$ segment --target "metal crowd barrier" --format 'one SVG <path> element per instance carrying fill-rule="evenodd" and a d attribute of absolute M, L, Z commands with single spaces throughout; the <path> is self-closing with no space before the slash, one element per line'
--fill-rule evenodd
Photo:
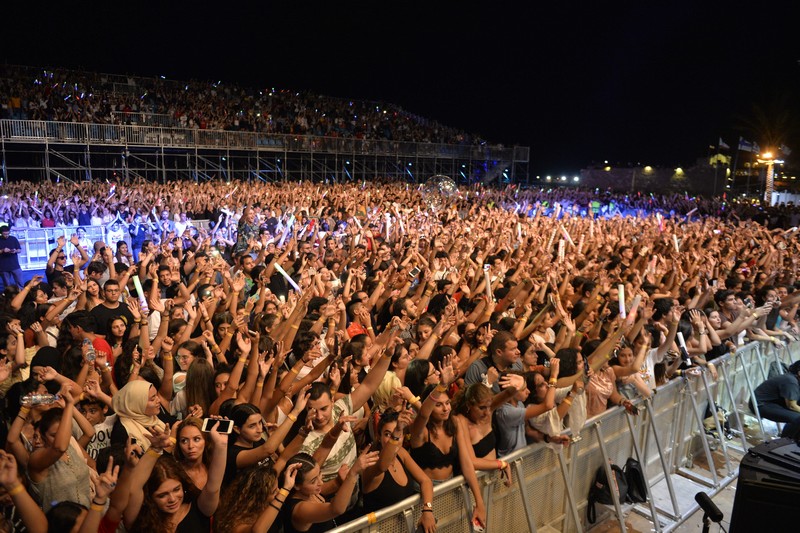
<path fill-rule="evenodd" d="M 10 233 L 19 240 L 22 252 L 18 255 L 22 271 L 41 270 L 45 268 L 50 252 L 56 245 L 57 238 L 63 236 L 67 243 L 65 252 L 70 255 L 74 248 L 68 243 L 79 227 L 86 231 L 85 239 L 93 243 L 99 240 L 108 243 L 108 229 L 106 225 L 93 226 L 88 224 L 81 226 L 65 226 L 50 228 L 24 228 L 12 227 Z M 208 229 L 209 220 L 193 220 L 192 224 L 198 228 Z M 124 241 L 130 245 L 131 240 L 125 224 L 124 233 Z M 87 253 L 91 256 L 93 250 L 88 249 Z M 71 259 L 68 259 L 70 265 Z"/>
<path fill-rule="evenodd" d="M 638 416 L 629 415 L 623 408 L 614 408 L 588 420 L 572 444 L 564 449 L 543 444 L 531 445 L 504 458 L 513 467 L 513 484 L 507 488 L 496 472 L 478 474 L 487 508 L 487 532 L 583 532 L 592 528 L 586 519 L 588 494 L 598 468 L 605 467 L 608 480 L 612 479 L 610 464 L 624 465 L 628 457 L 638 458 L 647 479 L 648 502 L 634 505 L 616 500 L 612 506 L 597 505 L 598 525 L 609 519 L 617 523 L 619 532 L 627 533 L 631 511 L 650 522 L 649 529 L 657 533 L 676 531 L 698 508 L 693 495 L 702 490 L 714 496 L 737 477 L 739 459 L 748 448 L 775 434 L 777 426 L 749 410 L 748 403 L 755 389 L 768 376 L 771 365 L 776 372 L 783 372 L 780 363 L 790 364 L 800 353 L 800 342 L 780 347 L 751 343 L 714 361 L 719 378 L 715 383 L 705 372 L 698 376 L 676 379 L 658 388 L 650 399 L 634 401 L 640 411 Z M 420 497 L 414 496 L 333 529 L 334 533 L 413 533 L 421 514 Z M 459 476 L 434 488 L 434 508 L 438 532 L 473 532 L 470 520 L 473 502 L 463 478 Z M 706 407 L 714 405 L 727 410 L 733 439 L 727 440 L 721 422 L 713 416 L 715 437 L 704 428 Z"/>

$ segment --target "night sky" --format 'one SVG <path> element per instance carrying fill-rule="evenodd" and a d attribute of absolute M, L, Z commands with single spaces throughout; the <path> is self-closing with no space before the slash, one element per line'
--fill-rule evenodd
<path fill-rule="evenodd" d="M 779 139 L 800 154 L 800 47 L 797 43 L 797 16 L 789 3 L 765 6 L 695 1 L 651 2 L 594 2 L 591 8 L 567 2 L 561 7 L 544 7 L 537 4 L 429 2 L 324 2 L 259 2 L 257 7 L 237 7 L 238 2 L 98 2 L 66 3 L 42 9 L 23 3 L 3 7 L 0 59 L 6 63 L 91 69 L 107 72 L 236 82 L 248 86 L 308 90 L 327 95 L 393 102 L 412 112 L 482 135 L 488 141 L 531 146 L 531 174 L 571 173 L 593 162 L 689 165 L 715 145 L 719 136 L 734 148 L 739 135 L 764 145 L 764 134 L 755 117 L 762 116 L 777 129 Z"/>

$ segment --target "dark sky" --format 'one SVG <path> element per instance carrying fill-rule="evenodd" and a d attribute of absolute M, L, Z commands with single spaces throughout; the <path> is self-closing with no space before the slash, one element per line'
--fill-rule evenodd
<path fill-rule="evenodd" d="M 797 17 L 791 3 L 764 6 L 677 0 L 668 2 L 593 2 L 590 7 L 566 2 L 561 7 L 543 7 L 540 3 L 396 2 L 293 2 L 289 0 L 242 7 L 239 2 L 79 2 L 38 9 L 22 2 L 3 8 L 4 27 L 0 39 L 0 60 L 16 64 L 75 67 L 112 72 L 227 81 L 256 86 L 309 90 L 328 95 L 390 101 L 408 110 L 480 134 L 491 141 L 531 146 L 531 173 L 573 172 L 593 161 L 636 162 L 655 165 L 690 164 L 721 137 L 733 147 L 738 136 L 760 141 L 749 124 L 760 107 L 768 118 L 782 116 L 781 140 L 800 154 L 800 133 L 797 120 L 800 103 L 800 53 L 797 35 Z"/>

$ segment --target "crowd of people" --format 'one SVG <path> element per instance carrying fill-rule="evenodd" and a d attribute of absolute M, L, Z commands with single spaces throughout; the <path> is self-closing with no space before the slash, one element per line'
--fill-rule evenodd
<path fill-rule="evenodd" d="M 458 144 L 479 144 L 484 142 L 480 137 L 411 113 L 394 104 L 344 99 L 287 90 L 249 88 L 226 83 L 197 81 L 181 82 L 159 78 L 124 77 L 57 69 L 37 69 L 29 67 L 1 66 L 0 71 L 0 118 L 112 124 L 136 124 L 190 128 L 371 139 Z"/>
<path fill-rule="evenodd" d="M 61 184 L 37 184 L 38 195 L 23 183 L 4 184 L 3 216 L 17 227 L 21 216 L 71 228 L 95 219 L 117 228 L 117 242 L 88 242 L 78 231 L 53 243 L 45 273 L 23 284 L 9 275 L 0 303 L 0 396 L 4 401 L 0 477 L 3 531 L 113 531 L 121 524 L 131 532 L 216 531 L 222 532 L 323 531 L 416 494 L 421 502 L 420 530 L 437 531 L 433 486 L 461 474 L 473 495 L 472 523 L 486 528 L 487 511 L 476 473 L 493 470 L 510 484 L 512 472 L 504 456 L 536 441 L 566 447 L 588 419 L 618 406 L 635 414 L 635 401 L 674 378 L 718 377 L 713 360 L 754 339 L 782 345 L 797 335 L 797 233 L 743 219 L 668 213 L 666 197 L 653 197 L 662 210 L 630 217 L 592 206 L 592 192 L 472 188 L 439 200 L 403 183 L 304 184 L 89 184 L 76 190 Z M 797 424 L 797 389 L 782 384 L 757 398 L 761 411 Z M 11 274 L 21 247 L 6 227 L 0 228 L 0 271 Z M 192 226 L 195 217 L 212 221 L 207 229 Z"/>

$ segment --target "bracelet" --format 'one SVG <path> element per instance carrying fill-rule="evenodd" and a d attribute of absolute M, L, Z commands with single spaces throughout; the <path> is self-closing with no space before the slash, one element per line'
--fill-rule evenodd
<path fill-rule="evenodd" d="M 447 392 L 447 386 L 444 385 L 440 383 L 440 384 L 436 386 L 435 391 L 441 393 Z"/>
<path fill-rule="evenodd" d="M 294 367 L 289 371 L 294 374 L 298 374 L 299 373 L 299 369 L 296 367 Z"/>
<path fill-rule="evenodd" d="M 101 503 L 97 502 L 93 499 L 91 501 L 92 504 L 103 507 L 106 505 L 107 501 L 107 500 Z"/>
<path fill-rule="evenodd" d="M 373 330 L 374 328 L 371 326 L 369 326 L 365 329 L 369 330 Z"/>
<path fill-rule="evenodd" d="M 282 488 L 279 490 L 279 494 L 285 496 L 283 497 L 287 497 L 289 495 L 290 491 L 284 488 Z"/>
<path fill-rule="evenodd" d="M 173 445 L 177 444 L 177 440 L 176 437 L 172 436 L 170 436 L 169 439 L 170 443 Z"/>
<path fill-rule="evenodd" d="M 242 362 L 243 363 L 247 361 L 248 359 L 248 357 L 244 356 L 246 357 L 242 357 L 238 358 L 238 362 Z"/>
<path fill-rule="evenodd" d="M 105 510 L 105 506 L 92 503 L 90 506 L 90 509 L 91 511 L 102 512 Z"/>
<path fill-rule="evenodd" d="M 273 504 L 275 503 L 271 502 L 270 502 L 269 506 L 275 509 L 275 510 L 280 512 L 281 508 Z"/>
<path fill-rule="evenodd" d="M 171 361 L 175 358 L 173 356 L 169 355 L 165 356 L 162 356 L 162 362 L 165 361 Z"/>
<path fill-rule="evenodd" d="M 297 420 L 297 416 L 291 413 L 289 413 L 286 417 L 293 422 L 296 422 Z"/>
<path fill-rule="evenodd" d="M 146 453 L 151 454 L 157 457 L 163 455 L 163 449 L 157 449 L 151 446 L 147 451 Z"/>
<path fill-rule="evenodd" d="M 422 512 L 428 512 L 433 513 L 433 510 L 428 508 L 424 508 L 423 510 L 422 508 Z"/>
<path fill-rule="evenodd" d="M 550 436 L 548 434 L 544 434 L 544 439 L 543 439 L 545 443 L 549 443 L 550 441 Z"/>
<path fill-rule="evenodd" d="M 572 402 L 572 399 L 570 398 L 566 398 L 561 402 L 564 404 L 571 406 Z"/>
<path fill-rule="evenodd" d="M 419 402 L 420 400 L 420 396 L 415 396 L 415 397 L 407 401 L 411 404 L 415 404 Z"/>
<path fill-rule="evenodd" d="M 15 486 L 10 489 L 7 490 L 8 495 L 12 496 L 12 497 L 19 494 L 23 492 L 25 492 L 25 488 L 22 483 L 17 483 Z"/>
<path fill-rule="evenodd" d="M 485 353 L 487 352 L 487 348 L 486 347 L 481 345 L 481 346 L 478 347 L 479 351 Z"/>
<path fill-rule="evenodd" d="M 553 385 L 554 386 L 556 384 L 557 380 L 556 378 L 550 378 L 548 382 L 549 385 Z"/>
<path fill-rule="evenodd" d="M 27 417 L 27 416 L 30 411 L 30 407 L 22 406 L 24 407 L 21 407 L 18 413 L 18 414 L 23 415 Z"/>
<path fill-rule="evenodd" d="M 299 330 L 299 326 L 295 324 L 291 324 L 293 325 L 290 325 L 290 328 L 295 330 Z"/>

